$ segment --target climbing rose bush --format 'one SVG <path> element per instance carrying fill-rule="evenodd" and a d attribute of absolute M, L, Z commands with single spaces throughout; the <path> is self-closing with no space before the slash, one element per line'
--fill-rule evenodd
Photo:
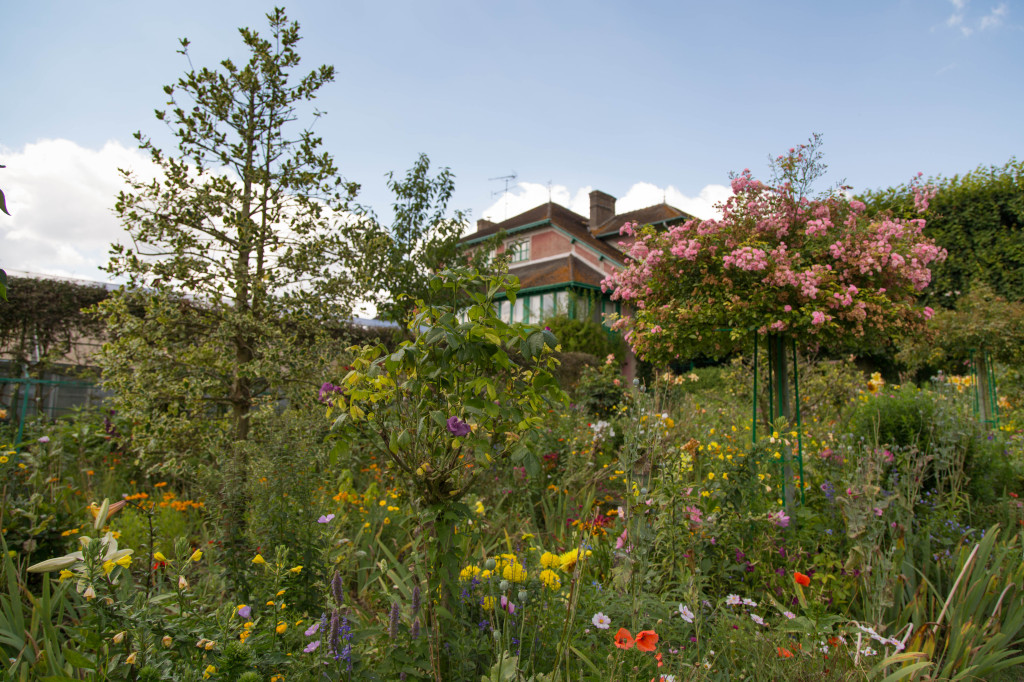
<path fill-rule="evenodd" d="M 623 225 L 619 233 L 630 238 L 628 267 L 604 280 L 601 287 L 634 309 L 614 323 L 640 357 L 658 362 L 705 353 L 722 354 L 751 332 L 791 334 L 803 347 L 858 348 L 876 346 L 893 337 L 917 330 L 933 314 L 930 308 L 916 307 L 916 295 L 931 282 L 930 264 L 946 257 L 946 252 L 923 234 L 924 219 L 900 220 L 889 215 L 867 216 L 864 204 L 845 195 L 849 187 L 839 187 L 813 200 L 801 195 L 789 181 L 781 180 L 774 187 L 753 178 L 748 168 L 731 180 L 733 195 L 720 207 L 721 219 L 691 220 L 662 232 L 632 224 Z M 917 208 L 923 213 L 935 192 L 914 179 Z M 783 169 L 800 167 L 804 146 L 777 160 Z"/>

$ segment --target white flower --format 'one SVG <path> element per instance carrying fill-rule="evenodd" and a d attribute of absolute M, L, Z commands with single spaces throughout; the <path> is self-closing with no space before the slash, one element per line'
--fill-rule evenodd
<path fill-rule="evenodd" d="M 797 616 L 790 611 L 784 611 L 783 614 L 787 619 L 793 619 Z"/>
<path fill-rule="evenodd" d="M 864 656 L 872 656 L 876 655 L 876 651 L 870 647 L 866 647 L 860 650 L 860 654 Z"/>
<path fill-rule="evenodd" d="M 758 605 L 756 602 L 748 598 L 744 598 L 743 600 L 742 598 L 742 604 L 752 608 L 756 608 Z"/>
<path fill-rule="evenodd" d="M 753 621 L 757 624 L 760 625 L 764 625 L 765 623 L 763 619 L 759 616 L 757 614 L 751 613 L 750 616 Z"/>
<path fill-rule="evenodd" d="M 726 596 L 726 604 L 731 606 L 740 605 L 742 602 L 741 598 L 737 595 L 731 594 Z"/>
<path fill-rule="evenodd" d="M 900 640 L 894 637 L 888 640 L 888 644 L 889 644 L 895 647 L 897 651 L 901 651 L 905 649 L 905 644 Z"/>
<path fill-rule="evenodd" d="M 685 622 L 689 623 L 693 623 L 694 619 L 694 615 L 692 611 L 686 606 L 680 603 L 678 609 L 681 617 Z"/>
<path fill-rule="evenodd" d="M 591 620 L 594 626 L 599 629 L 609 629 L 611 621 L 609 617 L 599 611 L 598 613 L 595 613 Z"/>

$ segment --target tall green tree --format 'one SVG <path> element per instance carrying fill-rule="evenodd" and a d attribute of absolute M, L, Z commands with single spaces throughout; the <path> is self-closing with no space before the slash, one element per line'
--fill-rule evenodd
<path fill-rule="evenodd" d="M 299 76 L 299 26 L 278 9 L 268 14 L 269 36 L 240 28 L 249 59 L 242 65 L 226 59 L 216 68 L 190 68 L 174 85 L 165 86 L 168 108 L 155 112 L 176 137 L 177 149 L 168 155 L 141 133 L 135 133 L 142 149 L 147 150 L 160 173 L 149 181 L 125 171 L 127 189 L 119 195 L 115 209 L 131 238 L 131 244 L 113 246 L 108 272 L 128 280 L 124 289 L 98 307 L 110 337 L 99 357 L 105 385 L 114 392 L 117 410 L 135 427 L 131 438 L 142 465 L 174 469 L 186 478 L 206 462 L 220 486 L 221 523 L 231 543 L 242 539 L 250 433 L 255 413 L 283 397 L 312 399 L 316 377 L 326 361 L 327 328 L 348 317 L 367 288 L 359 279 L 358 259 L 367 241 L 360 232 L 366 223 L 353 214 L 357 184 L 344 180 L 318 137 L 297 122 L 301 117 L 313 122 L 319 114 L 312 106 L 320 89 L 334 79 L 335 69 L 325 65 Z M 181 54 L 188 56 L 189 41 L 181 40 Z"/>

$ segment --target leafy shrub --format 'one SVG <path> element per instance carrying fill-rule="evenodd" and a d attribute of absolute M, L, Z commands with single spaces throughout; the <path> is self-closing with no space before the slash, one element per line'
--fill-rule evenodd
<path fill-rule="evenodd" d="M 624 345 L 618 335 L 612 335 L 599 324 L 591 319 L 571 319 L 565 315 L 558 315 L 545 321 L 545 324 L 556 338 L 563 352 L 576 352 L 587 353 L 602 358 L 612 354 L 620 363 L 624 358 Z"/>

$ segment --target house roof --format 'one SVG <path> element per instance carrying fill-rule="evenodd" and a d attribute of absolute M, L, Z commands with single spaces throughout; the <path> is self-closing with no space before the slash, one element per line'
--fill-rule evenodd
<path fill-rule="evenodd" d="M 663 222 L 672 222 L 689 220 L 695 217 L 681 210 L 666 203 L 659 204 L 616 215 L 595 228 L 593 234 L 600 239 L 620 235 L 619 229 L 627 222 L 642 225 Z"/>
<path fill-rule="evenodd" d="M 621 264 L 625 255 L 615 247 L 596 238 L 589 232 L 587 219 L 556 203 L 547 202 L 499 223 L 495 223 L 461 238 L 461 244 L 475 242 L 503 231 L 508 232 L 544 227 L 549 224 L 561 229 L 571 237 L 587 245 L 597 252 Z"/>
<path fill-rule="evenodd" d="M 524 290 L 542 286 L 565 283 L 573 283 L 599 287 L 603 278 L 602 274 L 584 261 L 575 256 L 569 256 L 569 258 L 543 262 L 518 268 L 510 273 L 518 277 L 520 282 L 520 289 Z"/>

